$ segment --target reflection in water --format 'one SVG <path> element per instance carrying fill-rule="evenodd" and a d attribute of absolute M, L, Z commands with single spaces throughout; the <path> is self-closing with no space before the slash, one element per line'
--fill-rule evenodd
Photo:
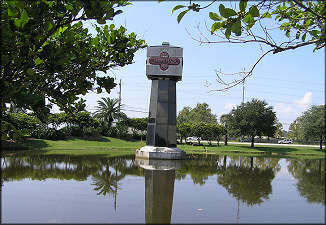
<path fill-rule="evenodd" d="M 141 159 L 135 159 L 139 166 L 145 169 L 145 220 L 147 224 L 167 224 L 171 223 L 171 219 L 173 196 L 174 185 L 175 175 L 175 170 L 180 168 L 186 162 L 183 160 L 163 160 Z"/>
<path fill-rule="evenodd" d="M 123 188 L 122 182 L 127 175 L 145 177 L 145 223 L 170 223 L 171 221 L 175 180 L 180 181 L 190 178 L 195 186 L 205 186 L 210 176 L 216 176 L 216 185 L 222 186 L 238 203 L 237 219 L 239 220 L 240 201 L 249 206 L 260 205 L 269 199 L 273 192 L 272 182 L 281 169 L 280 158 L 262 157 L 248 157 L 208 155 L 188 155 L 186 160 L 155 160 L 136 160 L 134 155 L 125 157 L 109 158 L 90 156 L 63 156 L 59 155 L 37 156 L 19 156 L 1 157 L 1 184 L 6 186 L 6 182 L 21 180 L 28 178 L 32 180 L 45 180 L 51 178 L 65 180 L 85 181 L 90 177 L 93 188 L 97 195 L 110 196 L 114 198 L 114 207 L 116 211 L 118 191 Z M 325 160 L 286 159 L 287 168 L 283 168 L 291 174 L 297 181 L 296 185 L 298 193 L 310 203 L 315 203 L 325 205 Z"/>
<path fill-rule="evenodd" d="M 305 198 L 306 198 L 309 203 L 321 203 L 325 205 L 325 160 L 308 160 L 288 159 L 289 164 L 288 167 L 288 171 L 298 180 L 297 187 L 299 194 Z"/>
<path fill-rule="evenodd" d="M 253 157 L 248 157 L 241 160 L 241 161 L 236 158 L 231 159 L 230 165 L 226 167 L 225 165 L 221 166 L 220 176 L 218 176 L 217 180 L 219 184 L 223 186 L 233 197 L 240 200 L 245 203 L 249 206 L 262 203 L 264 199 L 269 199 L 269 196 L 272 192 L 272 187 L 271 182 L 274 178 L 276 172 L 281 168 L 278 166 L 278 158 L 269 159 L 267 163 L 263 158 L 256 158 L 255 163 Z M 271 160 L 275 160 L 272 164 L 268 164 Z M 277 165 L 273 167 L 269 165 Z"/>
<path fill-rule="evenodd" d="M 171 218 L 173 198 L 175 175 L 175 170 L 180 168 L 186 162 L 183 160 L 163 160 L 141 159 L 135 159 L 139 166 L 145 169 L 145 220 L 146 224 L 167 224 L 171 223 Z"/>

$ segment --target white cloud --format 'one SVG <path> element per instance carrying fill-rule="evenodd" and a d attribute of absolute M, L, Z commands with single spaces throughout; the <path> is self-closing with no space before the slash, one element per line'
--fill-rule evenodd
<path fill-rule="evenodd" d="M 218 119 L 222 116 L 221 115 L 230 113 L 233 108 L 236 108 L 237 105 L 236 104 L 231 102 L 227 102 L 224 106 L 223 109 L 224 109 L 223 111 L 219 111 L 216 115 Z"/>
<path fill-rule="evenodd" d="M 299 114 L 299 113 L 296 109 L 286 105 L 285 103 L 279 103 L 274 107 L 276 112 L 279 114 L 289 114 L 287 115 Z"/>
<path fill-rule="evenodd" d="M 312 98 L 313 94 L 311 92 L 307 92 L 301 100 L 295 100 L 294 103 L 298 105 L 297 106 L 305 110 L 307 110 L 310 106 L 312 102 Z"/>
<path fill-rule="evenodd" d="M 279 103 L 274 106 L 274 109 L 277 115 L 277 117 L 279 120 L 279 122 L 283 124 L 283 128 L 284 130 L 288 130 L 289 125 L 299 116 L 301 112 L 294 107 L 288 106 L 287 104 L 283 103 Z"/>
<path fill-rule="evenodd" d="M 230 110 L 231 111 L 234 107 L 235 109 L 237 105 L 231 102 L 227 102 L 224 107 L 225 110 Z"/>

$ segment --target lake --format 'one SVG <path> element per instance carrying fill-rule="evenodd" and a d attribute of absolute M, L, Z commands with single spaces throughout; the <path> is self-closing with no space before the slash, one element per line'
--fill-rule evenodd
<path fill-rule="evenodd" d="M 248 157 L 217 155 L 190 155 L 184 160 L 138 160 L 133 156 L 110 158 L 95 156 L 69 156 L 65 155 L 9 156 L 1 157 L 1 223 L 7 223 L 325 223 L 325 159 L 301 159 L 266 157 Z"/>

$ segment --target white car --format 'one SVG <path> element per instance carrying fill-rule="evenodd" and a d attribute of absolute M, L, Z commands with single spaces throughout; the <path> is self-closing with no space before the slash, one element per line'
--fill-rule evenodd
<path fill-rule="evenodd" d="M 290 139 L 286 139 L 278 141 L 279 144 L 293 144 L 293 141 Z"/>
<path fill-rule="evenodd" d="M 193 137 L 187 137 L 186 140 L 188 141 L 193 140 L 198 141 L 199 140 L 200 142 L 201 138 L 202 137 L 191 136 Z"/>

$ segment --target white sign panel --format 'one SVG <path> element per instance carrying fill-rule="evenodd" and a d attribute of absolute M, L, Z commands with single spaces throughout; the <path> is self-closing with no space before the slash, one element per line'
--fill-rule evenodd
<path fill-rule="evenodd" d="M 158 77 L 168 77 L 174 79 L 181 80 L 182 75 L 183 61 L 183 48 L 179 47 L 171 46 L 167 43 L 164 43 L 160 46 L 151 46 L 147 48 L 146 70 L 146 74 L 149 79 L 154 79 Z"/>

